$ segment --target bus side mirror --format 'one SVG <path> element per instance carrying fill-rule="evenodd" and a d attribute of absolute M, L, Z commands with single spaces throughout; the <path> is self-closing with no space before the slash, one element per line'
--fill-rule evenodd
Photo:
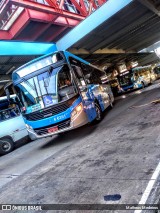
<path fill-rule="evenodd" d="M 87 84 L 90 84 L 91 83 L 89 79 L 86 79 Z"/>
<path fill-rule="evenodd" d="M 6 84 L 4 88 L 7 98 L 8 102 L 10 102 L 10 96 L 9 87 L 10 89 L 13 85 L 13 83 L 9 83 L 7 84 Z"/>
<path fill-rule="evenodd" d="M 18 102 L 13 100 L 10 96 L 10 93 L 9 88 L 12 88 L 13 84 L 12 83 L 8 83 L 10 84 L 7 84 L 4 88 L 7 98 L 7 99 L 10 104 L 14 104 L 19 105 L 19 103 Z"/>
<path fill-rule="evenodd" d="M 85 78 L 88 85 L 89 84 L 91 83 L 90 78 L 91 78 L 91 74 L 87 74 L 86 76 L 85 74 Z"/>

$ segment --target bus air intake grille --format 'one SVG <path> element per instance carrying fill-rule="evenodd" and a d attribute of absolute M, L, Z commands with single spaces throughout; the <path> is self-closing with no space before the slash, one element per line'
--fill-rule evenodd
<path fill-rule="evenodd" d="M 46 108 L 42 110 L 40 110 L 36 112 L 28 114 L 25 115 L 26 119 L 32 121 L 40 120 L 42 119 L 56 115 L 65 111 L 70 107 L 68 103 L 67 102 L 59 105 L 58 105 Z"/>
<path fill-rule="evenodd" d="M 50 117 L 58 114 L 63 112 L 67 110 L 79 96 L 80 95 L 76 95 L 74 96 L 70 99 L 66 101 L 64 101 L 55 105 L 51 106 L 45 108 L 29 114 L 23 114 L 23 115 L 27 120 L 31 121 L 35 121 L 47 118 L 48 117 Z"/>
<path fill-rule="evenodd" d="M 56 124 L 57 125 L 51 125 L 44 128 L 38 128 L 33 130 L 37 133 L 35 134 L 41 135 L 48 134 L 48 128 L 55 127 L 55 126 L 58 127 L 58 130 L 61 130 L 65 128 L 70 127 L 70 119 L 66 119 L 68 120 L 65 120 Z"/>

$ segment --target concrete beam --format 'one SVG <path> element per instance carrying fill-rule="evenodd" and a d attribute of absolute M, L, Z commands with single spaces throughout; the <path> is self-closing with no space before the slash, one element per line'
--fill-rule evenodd
<path fill-rule="evenodd" d="M 99 49 L 92 53 L 89 51 L 85 49 L 81 48 L 80 49 L 74 48 L 70 48 L 69 51 L 70 52 L 76 55 L 81 55 L 81 54 L 85 55 L 86 53 L 86 55 L 91 54 L 113 54 L 126 53 L 123 49 L 109 49 L 107 48 Z M 133 51 L 129 51 L 129 52 L 126 52 L 128 53 L 137 53 Z"/>
<path fill-rule="evenodd" d="M 87 55 L 91 53 L 87 50 L 82 48 L 79 49 L 75 48 L 70 48 L 69 51 L 70 52 L 73 54 L 78 55 L 84 54 L 85 55 L 86 54 Z"/>
<path fill-rule="evenodd" d="M 64 37 L 57 41 L 57 49 L 60 50 L 66 50 L 83 38 L 95 29 L 100 25 L 110 18 L 126 6 L 133 1 L 131 0 L 117 0 L 119 1 L 113 0 L 109 0 L 93 13 L 84 20 L 67 34 Z"/>
<path fill-rule="evenodd" d="M 121 49 L 113 49 L 103 48 L 105 49 L 100 49 L 96 50 L 93 54 L 111 54 L 109 53 L 113 54 L 112 53 L 114 54 L 125 53 L 125 51 Z"/>
<path fill-rule="evenodd" d="M 53 43 L 49 43 L 31 42 L 26 42 L 8 41 L 0 41 L 0 56 L 4 56 L 25 55 L 42 55 L 51 53 L 57 50 L 56 45 Z"/>

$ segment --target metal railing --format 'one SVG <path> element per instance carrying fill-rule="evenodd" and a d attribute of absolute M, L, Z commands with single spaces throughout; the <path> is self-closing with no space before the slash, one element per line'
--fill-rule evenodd
<path fill-rule="evenodd" d="M 20 7 L 12 4 L 9 4 L 9 0 L 1 0 L 0 3 L 0 30 L 8 30 L 10 27 L 20 15 L 21 13 L 25 8 Z M 72 1 L 73 0 L 64 0 L 64 2 L 61 10 L 66 10 L 72 13 L 80 14 L 85 15 L 89 14 L 88 15 L 99 7 L 98 2 L 99 0 L 83 0 L 84 2 L 84 8 L 82 9 L 81 7 L 77 8 L 76 7 Z M 47 5 L 49 6 L 50 5 L 46 2 L 49 0 L 27 0 L 29 1 L 36 2 L 40 4 Z M 57 0 L 57 7 L 59 6 L 60 0 Z M 92 6 L 92 1 L 94 2 L 94 6 Z M 86 10 L 85 13 L 81 13 L 84 11 L 82 10 Z M 108 1 L 106 0 L 100 0 L 102 1 Z M 80 5 L 78 1 L 76 3 Z M 6 7 L 4 7 L 5 6 L 6 4 Z M 3 10 L 3 6 L 4 8 Z"/>
<path fill-rule="evenodd" d="M 5 27 L 9 22 L 17 11 L 19 7 L 14 5 L 10 5 L 4 13 L 2 17 L 1 19 L 0 17 L 0 29 L 4 30 Z M 6 28 L 5 30 L 7 30 Z"/>
<path fill-rule="evenodd" d="M 0 11 L 5 4 L 6 4 L 7 0 L 1 0 L 0 5 Z"/>
<path fill-rule="evenodd" d="M 64 0 L 64 2 L 63 9 L 71 12 L 79 14 L 77 13 L 79 13 L 76 8 L 74 4 L 73 4 L 68 0 Z M 50 5 L 44 0 L 29 0 L 31 1 L 46 5 Z M 57 0 L 57 4 L 58 6 L 58 2 Z"/>
<path fill-rule="evenodd" d="M 17 19 L 21 12 L 19 9 L 20 7 L 13 5 L 11 5 L 7 4 L 10 6 L 6 8 L 6 11 L 2 11 L 3 13 L 2 17 L 0 19 L 0 29 L 3 30 L 8 30 L 8 29 L 12 23 L 11 19 L 16 16 Z M 71 12 L 79 14 L 79 12 L 76 8 L 69 0 L 65 0 L 64 2 L 63 9 Z M 2 0 L 0 3 L 0 11 L 4 6 L 4 5 L 8 3 L 9 1 L 7 0 Z M 29 0 L 35 2 L 42 4 L 48 5 L 48 3 L 44 0 Z M 17 15 L 15 15 L 16 13 L 17 11 Z"/>

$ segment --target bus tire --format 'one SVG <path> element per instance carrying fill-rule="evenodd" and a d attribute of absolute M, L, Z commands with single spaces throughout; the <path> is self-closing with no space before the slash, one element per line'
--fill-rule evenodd
<path fill-rule="evenodd" d="M 97 116 L 94 121 L 95 123 L 99 123 L 102 119 L 103 118 L 103 114 L 99 104 L 96 102 L 95 103 L 95 107 L 97 115 Z"/>
<path fill-rule="evenodd" d="M 145 86 L 144 82 L 141 82 L 142 86 L 142 89 L 146 87 Z"/>
<path fill-rule="evenodd" d="M 14 147 L 14 143 L 13 143 L 12 139 L 8 138 L 5 137 L 5 138 L 0 139 L 0 155 L 4 155 L 7 154 L 12 151 Z"/>
<path fill-rule="evenodd" d="M 109 97 L 110 106 L 111 110 L 113 107 L 113 103 L 111 98 L 109 94 Z"/>

